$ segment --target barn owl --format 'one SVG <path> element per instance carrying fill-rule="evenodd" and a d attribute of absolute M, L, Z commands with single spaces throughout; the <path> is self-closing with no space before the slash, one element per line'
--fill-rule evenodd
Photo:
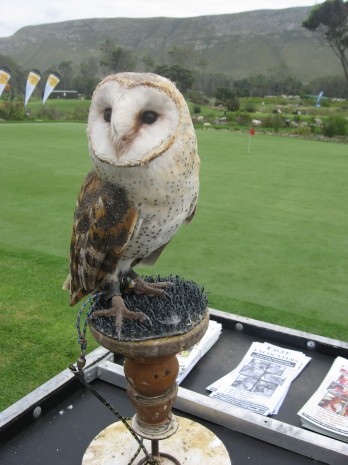
<path fill-rule="evenodd" d="M 111 300 L 111 308 L 93 312 L 95 316 L 114 316 L 117 330 L 120 336 L 123 317 L 143 321 L 147 318 L 143 313 L 127 308 L 122 298 L 124 286 L 138 294 L 165 296 L 169 282 L 146 283 L 132 268 L 139 263 L 153 264 L 181 225 L 190 222 L 194 215 L 198 199 L 200 158 L 197 153 L 197 143 L 189 111 L 184 98 L 171 81 L 155 74 L 121 73 L 106 77 L 94 90 L 87 125 L 88 146 L 93 168 L 84 181 L 78 198 L 75 212 L 70 252 L 70 273 L 64 287 L 70 291 L 70 304 L 74 305 L 88 294 L 102 289 Z"/>

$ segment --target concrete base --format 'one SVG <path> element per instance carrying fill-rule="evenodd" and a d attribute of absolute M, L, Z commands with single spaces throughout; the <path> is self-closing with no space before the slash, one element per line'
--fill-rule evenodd
<path fill-rule="evenodd" d="M 228 453 L 225 447 L 218 437 L 205 427 L 191 420 L 176 416 L 179 423 L 178 429 L 174 435 L 159 442 L 159 451 L 163 453 L 169 454 L 177 459 L 181 465 L 231 465 L 231 461 Z M 82 465 L 128 465 L 130 460 L 138 449 L 138 444 L 121 421 L 112 424 L 99 433 L 93 440 L 87 449 L 83 457 Z M 151 453 L 151 441 L 144 439 L 144 444 L 149 453 Z M 163 457 L 162 460 L 163 465 L 170 465 L 174 463 L 171 459 Z M 141 451 L 133 463 L 136 464 L 144 457 L 144 453 Z"/>

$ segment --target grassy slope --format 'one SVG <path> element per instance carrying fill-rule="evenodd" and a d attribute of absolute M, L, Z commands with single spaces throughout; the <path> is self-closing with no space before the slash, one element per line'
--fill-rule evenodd
<path fill-rule="evenodd" d="M 143 273 L 178 274 L 196 281 L 205 286 L 212 307 L 340 339 L 347 340 L 348 316 L 344 313 L 348 292 L 345 273 L 348 261 L 347 232 L 347 188 L 348 154 L 344 145 L 278 137 L 256 135 L 252 140 L 251 154 L 247 154 L 248 135 L 200 130 L 198 136 L 202 166 L 200 203 L 195 220 L 190 226 L 182 228 L 152 269 L 139 269 Z M 0 410 L 66 367 L 78 354 L 74 324 L 77 310 L 68 308 L 67 295 L 60 289 L 68 268 L 67 260 L 74 203 L 83 178 L 91 165 L 88 158 L 84 124 L 67 123 L 49 124 L 0 124 L 1 152 L 0 260 L 1 264 L 0 296 L 0 361 L 1 369 Z M 89 348 L 96 345 L 89 337 Z"/>

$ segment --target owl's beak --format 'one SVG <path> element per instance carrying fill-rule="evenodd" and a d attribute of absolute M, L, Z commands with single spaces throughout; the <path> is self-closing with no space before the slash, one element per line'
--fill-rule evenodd
<path fill-rule="evenodd" d="M 129 131 L 129 127 L 124 127 L 127 125 L 119 124 L 115 127 L 117 125 L 113 125 L 113 133 L 112 137 L 113 141 L 113 144 L 115 148 L 115 155 L 118 160 L 122 158 L 130 149 L 131 145 L 135 138 L 137 134 L 138 130 L 137 128 L 132 128 Z"/>
<path fill-rule="evenodd" d="M 115 145 L 115 154 L 117 158 L 118 159 L 122 158 L 122 157 L 129 149 L 130 144 L 129 140 L 127 136 L 120 136 L 116 141 L 114 145 Z"/>

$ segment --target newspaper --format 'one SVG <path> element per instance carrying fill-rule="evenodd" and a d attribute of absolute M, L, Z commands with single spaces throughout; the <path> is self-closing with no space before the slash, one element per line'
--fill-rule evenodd
<path fill-rule="evenodd" d="M 301 352 L 287 349 L 270 344 L 266 342 L 262 343 L 254 342 L 238 366 L 232 371 L 206 388 L 212 392 L 209 396 L 265 416 L 277 414 L 292 382 L 304 368 L 311 359 Z"/>
<path fill-rule="evenodd" d="M 348 442 L 348 359 L 337 357 L 320 386 L 298 413 L 301 418 L 301 422 L 304 427 L 343 441 Z"/>
<path fill-rule="evenodd" d="M 218 339 L 221 333 L 222 329 L 222 325 L 210 319 L 208 328 L 205 334 L 200 341 L 191 348 L 187 350 L 181 352 L 177 354 L 177 358 L 179 363 L 179 372 L 176 381 L 179 385 L 182 381 L 189 373 L 196 364 L 215 343 Z"/>

